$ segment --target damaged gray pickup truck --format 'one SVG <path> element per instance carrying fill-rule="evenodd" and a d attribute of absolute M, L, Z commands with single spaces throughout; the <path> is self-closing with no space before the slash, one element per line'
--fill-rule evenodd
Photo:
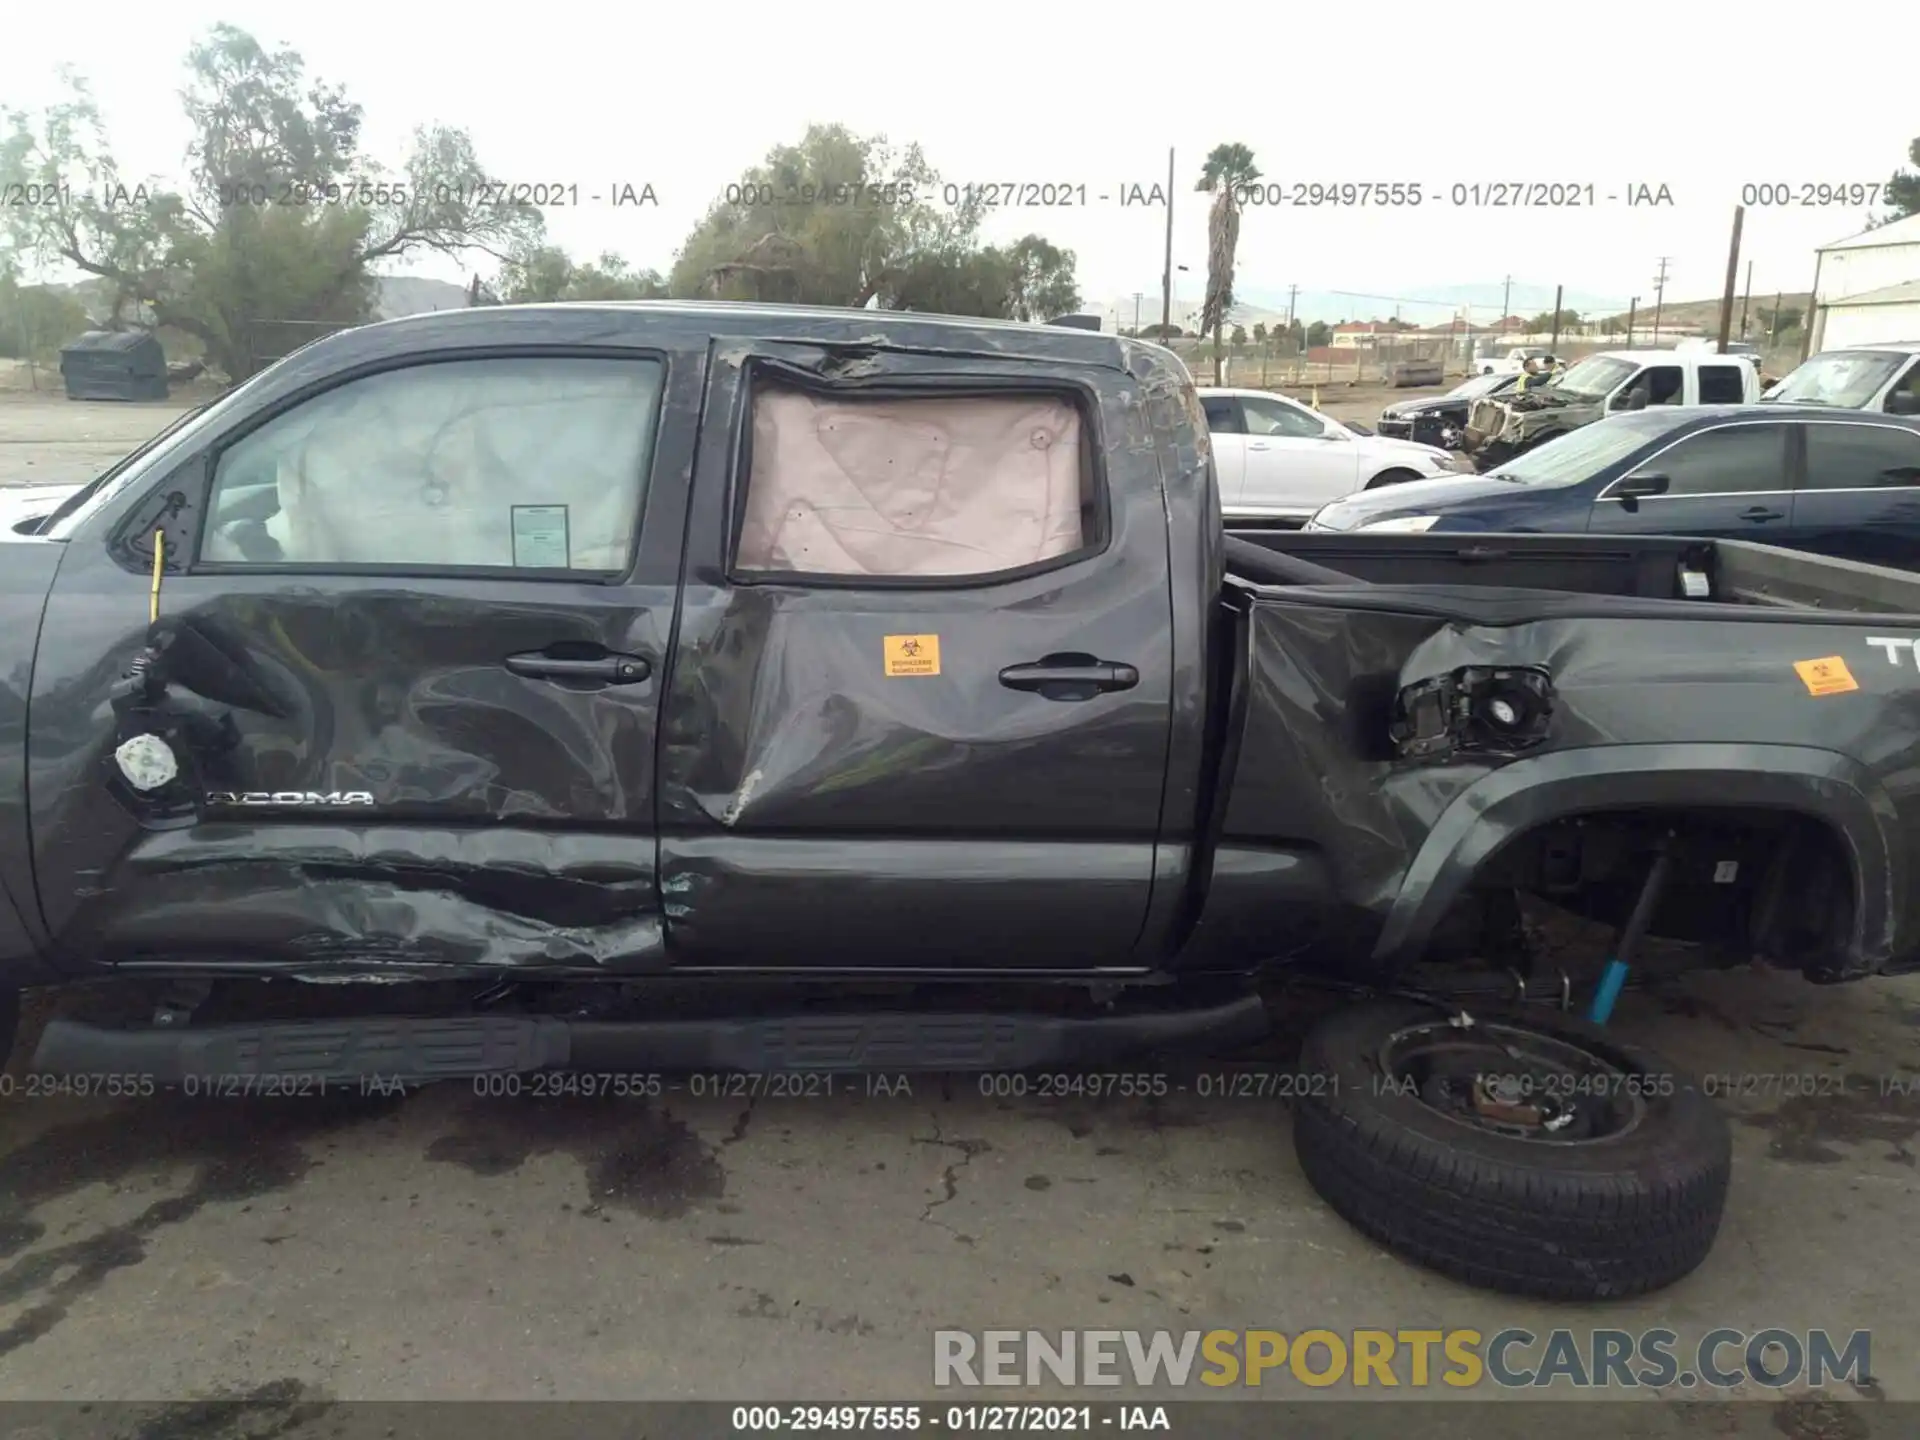
<path fill-rule="evenodd" d="M 1307 1175 L 1342 1215 L 1399 1252 L 1476 1283 L 1564 1298 L 1644 1292 L 1700 1264 L 1718 1229 L 1731 1161 L 1727 1125 L 1697 1087 L 1601 1024 L 1641 933 L 1700 942 L 1703 963 L 1773 962 L 1827 982 L 1911 969 L 1919 960 L 1920 580 L 1804 555 L 1660 537 L 1225 535 L 1204 420 L 1181 362 L 1159 347 L 1071 329 L 802 308 L 642 304 L 481 308 L 376 324 L 315 341 L 68 495 L 13 491 L 0 544 L 0 953 L 7 988 L 68 986 L 30 1061 L 48 1074 L 441 1079 L 524 1071 L 982 1069 L 1101 1065 L 1265 1036 L 1261 978 L 1304 973 L 1349 998 L 1310 1031 L 1296 1069 L 1294 1139 Z M 1515 919 L 1522 891 L 1625 927 L 1586 1020 L 1544 1004 Z M 1447 954 L 1447 986 L 1413 982 Z"/>

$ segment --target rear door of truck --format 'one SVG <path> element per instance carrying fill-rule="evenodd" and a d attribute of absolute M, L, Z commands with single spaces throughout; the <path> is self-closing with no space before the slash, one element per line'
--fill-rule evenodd
<path fill-rule="evenodd" d="M 663 708 L 660 765 L 661 876 L 671 960 L 692 969 L 750 966 L 812 973 L 933 967 L 969 973 L 1067 971 L 1126 965 L 1148 912 L 1174 697 L 1167 523 L 1153 443 L 1141 426 L 1137 383 L 1117 368 L 1019 359 L 1017 348 L 972 355 L 884 347 L 727 340 L 712 355 L 689 530 L 682 616 Z"/>
<path fill-rule="evenodd" d="M 653 820 L 654 733 L 675 599 L 705 347 L 653 350 L 587 315 L 519 324 L 504 310 L 494 331 L 482 314 L 459 347 L 374 326 L 328 351 L 350 359 L 283 365 L 125 494 L 78 518 L 49 599 L 32 694 L 29 791 L 38 892 L 49 929 L 69 954 L 121 964 L 180 961 L 297 973 L 645 972 L 664 963 Z M 114 762 L 116 747 L 139 734 L 163 737 L 180 773 L 156 790 Z M 171 639 L 153 696 L 113 687 L 145 643 L 153 611 Z M 569 325 L 590 343 L 561 343 Z"/>

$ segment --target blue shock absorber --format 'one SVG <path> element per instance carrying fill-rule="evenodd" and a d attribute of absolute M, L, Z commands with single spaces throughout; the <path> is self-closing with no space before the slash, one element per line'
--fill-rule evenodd
<path fill-rule="evenodd" d="M 1608 961 L 1590 1004 L 1587 1019 L 1595 1025 L 1607 1025 L 1630 972 L 1634 954 L 1651 921 L 1673 861 L 1673 837 L 1670 832 L 1661 842 L 1626 925 L 1621 933 L 1614 957 Z"/>

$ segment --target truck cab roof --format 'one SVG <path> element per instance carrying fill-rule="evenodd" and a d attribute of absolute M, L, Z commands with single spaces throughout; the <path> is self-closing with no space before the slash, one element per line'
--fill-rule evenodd
<path fill-rule="evenodd" d="M 373 322 L 316 339 L 287 357 L 290 362 L 324 360 L 330 369 L 348 352 L 373 358 L 388 352 L 416 351 L 423 343 L 591 343 L 640 348 L 652 343 L 701 343 L 703 337 L 748 337 L 819 344 L 929 350 L 1095 365 L 1122 370 L 1187 374 L 1183 363 L 1169 350 L 1153 342 L 1073 327 L 1021 321 L 854 308 L 754 302 L 647 300 L 494 305 L 422 313 Z"/>

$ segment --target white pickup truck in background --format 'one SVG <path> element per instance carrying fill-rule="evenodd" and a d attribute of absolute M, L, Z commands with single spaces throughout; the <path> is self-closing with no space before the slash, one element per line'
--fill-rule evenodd
<path fill-rule="evenodd" d="M 1467 450 L 1481 471 L 1608 414 L 1665 405 L 1677 406 L 1754 403 L 1760 396 L 1758 368 L 1744 357 L 1677 348 L 1672 350 L 1633 350 L 1602 352 L 1582 359 L 1542 388 L 1477 400 L 1470 409 L 1465 434 Z"/>
<path fill-rule="evenodd" d="M 1512 349 L 1499 356 L 1477 356 L 1471 366 L 1473 372 L 1482 375 L 1518 374 L 1523 370 L 1527 361 L 1535 357 L 1554 358 L 1548 348 L 1533 346 L 1520 346 Z"/>

